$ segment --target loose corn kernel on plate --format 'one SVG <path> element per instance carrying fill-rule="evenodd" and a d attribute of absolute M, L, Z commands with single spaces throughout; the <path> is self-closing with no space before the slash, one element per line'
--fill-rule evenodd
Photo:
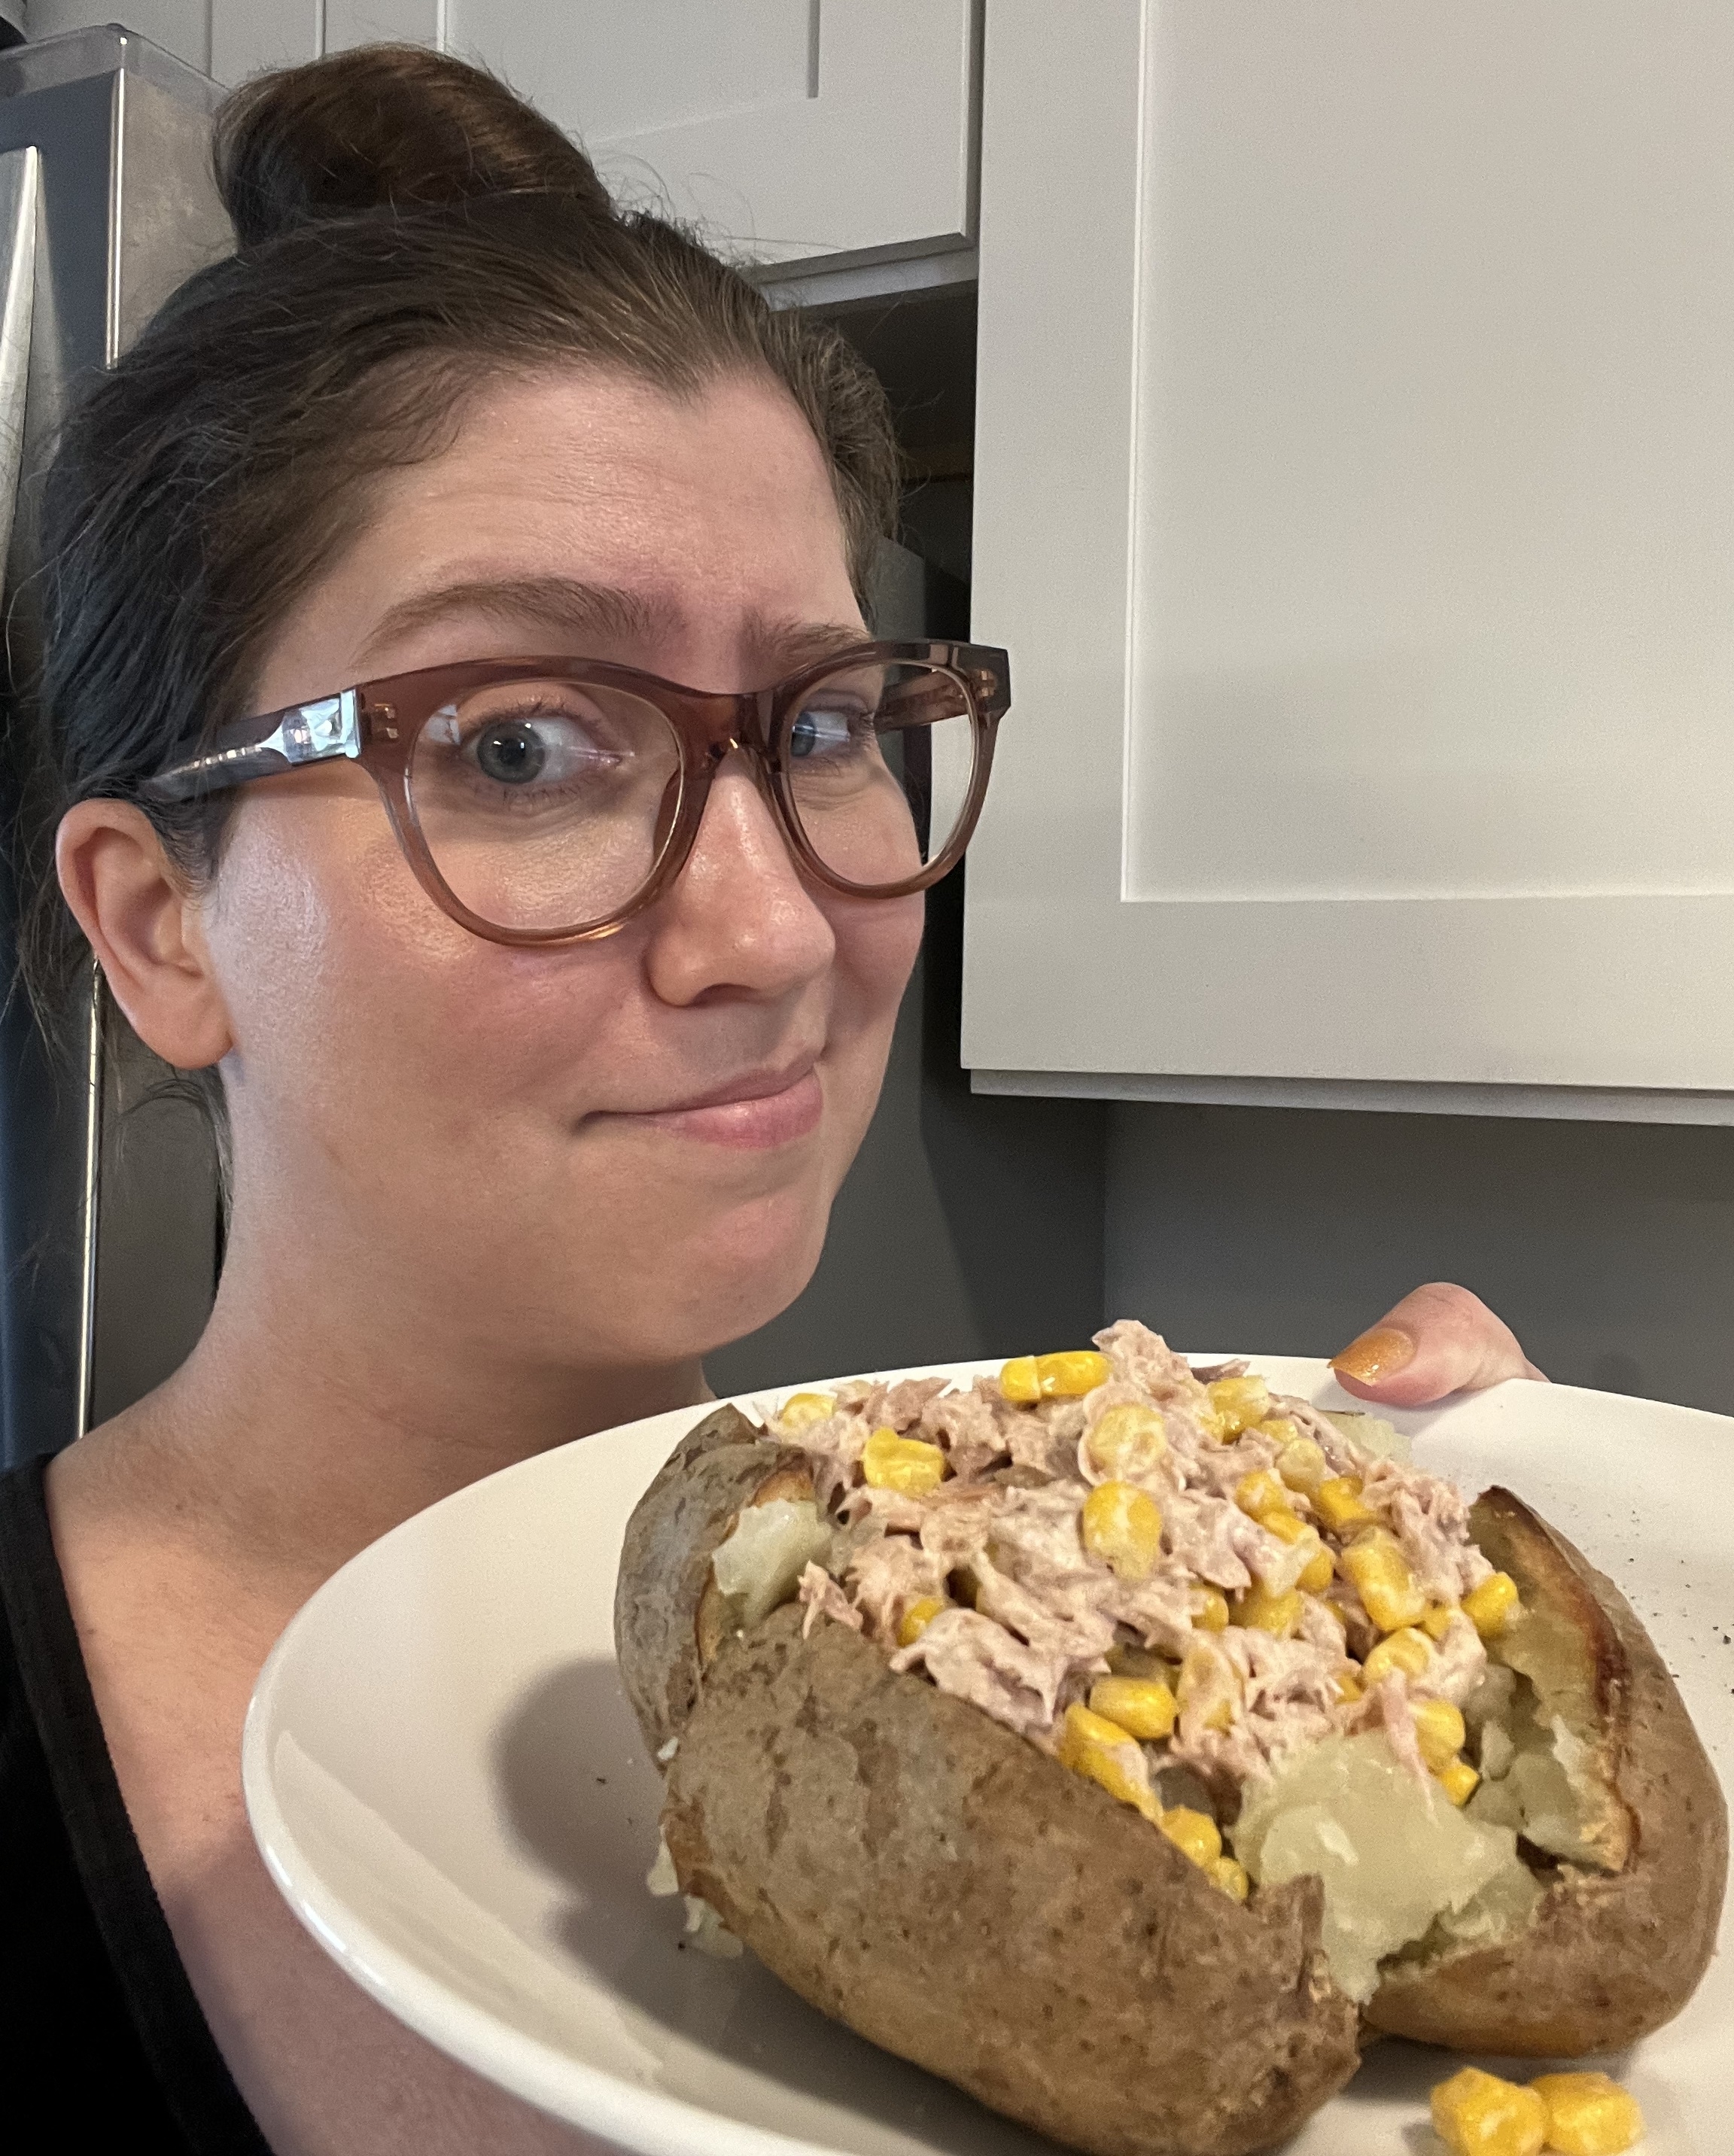
<path fill-rule="evenodd" d="M 752 1960 L 694 1952 L 679 1902 L 646 1895 L 662 1793 L 614 1669 L 612 1599 L 625 1521 L 679 1437 L 710 1409 L 687 1409 L 623 1426 L 504 1471 L 408 1521 L 338 1573 L 290 1624 L 261 1676 L 247 1723 L 243 1774 L 253 1830 L 279 1887 L 316 1938 L 364 1988 L 432 2042 L 548 2112 L 649 2156 L 763 2156 L 803 2148 L 865 2156 L 1011 2156 L 1052 2146 L 809 2010 Z M 1511 1384 L 1439 1409 L 1389 1417 L 1414 1439 L 1416 1459 L 1470 1491 L 1506 1481 L 1587 1553 L 1630 1599 L 1669 1663 L 1726 1789 L 1734 1779 L 1734 1419 L 1571 1388 Z M 1646 2156 L 1721 2156 L 1734 2138 L 1734 1917 L 1724 1914 L 1718 1957 L 1685 2014 L 1612 2068 L 1643 2107 Z M 1439 2156 L 1428 2113 L 1431 2089 L 1470 2063 L 1529 2082 L 1537 2063 L 1474 2061 L 1393 2041 L 1374 2046 L 1357 2079 L 1287 2145 L 1291 2156 Z M 1321 1363 L 1252 1357 L 1274 1387 L 1329 1408 L 1351 1407 Z M 945 1372 L 965 1382 L 1000 1365 L 969 1363 Z"/>

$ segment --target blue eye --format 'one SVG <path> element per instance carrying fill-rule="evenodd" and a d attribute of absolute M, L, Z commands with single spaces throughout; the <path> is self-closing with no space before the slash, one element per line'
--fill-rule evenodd
<path fill-rule="evenodd" d="M 533 726 L 521 721 L 487 726 L 476 738 L 473 747 L 476 762 L 485 776 L 503 784 L 528 783 L 540 776 L 547 761 L 547 749 Z"/>
<path fill-rule="evenodd" d="M 808 706 L 800 712 L 791 728 L 788 752 L 792 758 L 801 759 L 848 748 L 854 737 L 854 726 L 850 712 L 834 707 Z"/>
<path fill-rule="evenodd" d="M 509 788 L 525 788 L 540 781 L 551 785 L 599 777 L 620 762 L 619 753 L 598 737 L 598 725 L 562 713 L 522 713 L 491 719 L 476 729 L 463 746 L 483 778 Z"/>

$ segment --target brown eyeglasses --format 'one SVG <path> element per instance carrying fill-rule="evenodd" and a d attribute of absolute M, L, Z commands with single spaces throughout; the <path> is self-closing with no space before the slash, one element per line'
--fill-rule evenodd
<path fill-rule="evenodd" d="M 893 897 L 925 890 L 957 864 L 977 823 L 987 786 L 998 724 L 1010 704 L 1007 653 L 965 644 L 862 642 L 760 690 L 740 694 L 696 691 L 625 667 L 570 657 L 478 661 L 409 672 L 219 727 L 207 750 L 145 783 L 146 798 L 177 803 L 329 758 L 351 758 L 372 776 L 409 867 L 434 901 L 470 932 L 501 944 L 537 945 L 599 937 L 617 930 L 673 885 L 691 852 L 716 769 L 731 752 L 748 760 L 800 865 L 819 883 L 849 896 Z"/>

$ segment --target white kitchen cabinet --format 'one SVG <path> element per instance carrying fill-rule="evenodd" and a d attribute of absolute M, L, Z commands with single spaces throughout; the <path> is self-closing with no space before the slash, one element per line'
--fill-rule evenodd
<path fill-rule="evenodd" d="M 617 194 L 660 204 L 765 261 L 936 252 L 973 237 L 975 0 L 732 0 L 727 7 L 696 7 L 684 0 L 446 0 L 447 44 L 495 69 L 587 145 Z"/>
<path fill-rule="evenodd" d="M 210 0 L 210 71 L 217 80 L 230 86 L 261 70 L 305 62 L 319 56 L 323 48 L 323 0 Z"/>
<path fill-rule="evenodd" d="M 662 207 L 760 261 L 838 263 L 941 254 L 972 240 L 980 0 L 730 0 L 726 7 L 680 0 L 132 0 L 136 28 L 231 85 L 254 72 L 383 38 L 437 45 L 492 68 L 584 144 L 620 198 Z M 115 0 L 93 11 L 80 0 L 38 0 L 38 13 L 67 18 L 57 28 L 107 17 Z"/>
<path fill-rule="evenodd" d="M 1012 648 L 1014 697 L 987 818 L 970 862 L 964 1054 L 978 1088 L 1734 1122 L 1734 9 L 1701 0 L 1093 0 L 1059 35 L 1044 0 L 991 0 L 984 72 L 973 630 Z"/>

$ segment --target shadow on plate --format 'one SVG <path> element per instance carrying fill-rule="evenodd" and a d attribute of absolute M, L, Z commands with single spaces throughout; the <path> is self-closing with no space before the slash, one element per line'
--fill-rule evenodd
<path fill-rule="evenodd" d="M 754 2079 L 830 2106 L 867 2124 L 866 2137 L 849 2136 L 842 2118 L 829 2123 L 841 2147 L 885 2148 L 885 2135 L 902 2135 L 947 2156 L 1052 2156 L 1056 2144 L 997 2115 L 942 2081 L 883 2051 L 808 2006 L 751 1956 L 716 1960 L 683 1944 L 681 1902 L 651 1899 L 644 1881 L 657 1846 L 661 1780 L 648 1759 L 613 1662 L 582 1660 L 560 1667 L 530 1690 L 501 1727 L 495 1764 L 508 1820 L 521 1845 L 572 1892 L 555 1933 L 571 1958 L 646 2020 Z M 701 2059 L 686 2071 L 677 2053 L 665 2056 L 666 2092 L 761 2126 L 773 2126 L 766 2102 L 731 2076 L 705 2080 Z M 777 2120 L 773 2130 L 802 2132 L 798 2122 Z"/>

